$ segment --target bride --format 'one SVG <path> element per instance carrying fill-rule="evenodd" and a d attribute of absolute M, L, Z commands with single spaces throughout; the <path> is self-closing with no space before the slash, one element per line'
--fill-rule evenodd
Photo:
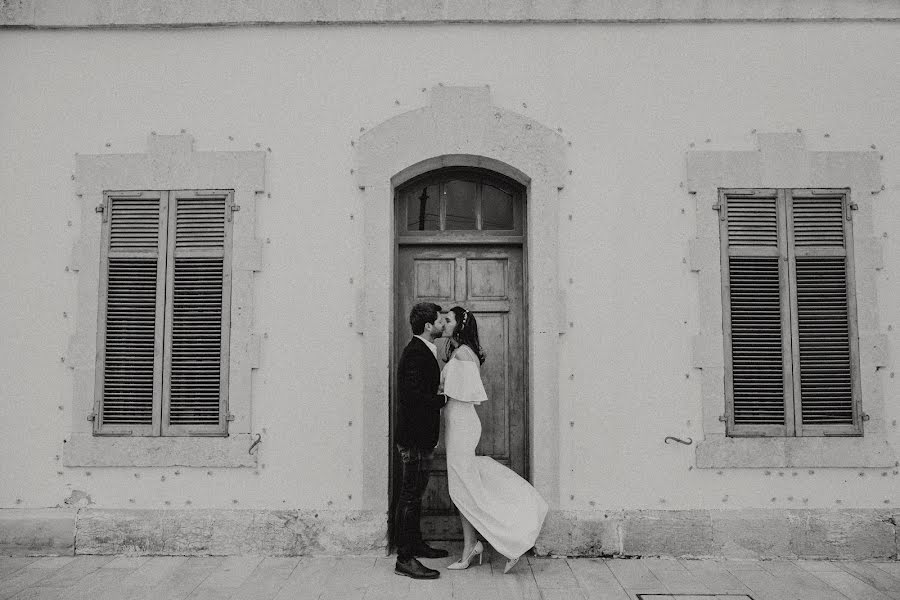
<path fill-rule="evenodd" d="M 503 573 L 508 572 L 518 561 L 521 555 L 533 546 L 541 528 L 549 506 L 531 485 L 511 470 L 487 456 L 476 456 L 475 451 L 483 428 L 474 406 L 488 400 L 480 375 L 480 366 L 485 362 L 485 354 L 480 345 L 476 319 L 472 313 L 458 306 L 448 311 L 444 337 L 450 337 L 447 347 L 447 362 L 441 374 L 441 383 L 448 400 L 443 412 L 449 494 L 460 514 L 464 538 L 462 558 L 446 568 L 451 569 L 466 569 L 477 555 L 480 565 L 484 548 L 477 533 L 508 559 Z"/>

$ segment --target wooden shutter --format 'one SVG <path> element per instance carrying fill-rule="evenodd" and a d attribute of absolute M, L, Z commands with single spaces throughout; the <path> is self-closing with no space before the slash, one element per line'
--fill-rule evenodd
<path fill-rule="evenodd" d="M 163 435 L 227 435 L 228 352 L 229 348 L 233 193 L 229 191 L 176 191 L 170 193 L 169 218 L 169 253 L 165 332 L 165 364 L 163 380 Z"/>
<path fill-rule="evenodd" d="M 788 191 L 787 198 L 789 221 L 789 252 L 791 271 L 792 325 L 795 352 L 793 357 L 795 412 L 798 435 L 857 435 L 861 433 L 859 406 L 858 339 L 856 329 L 855 300 L 852 272 L 852 214 L 847 190 L 795 190 Z"/>
<path fill-rule="evenodd" d="M 778 436 L 793 435 L 792 390 L 790 383 L 790 323 L 786 309 L 789 305 L 788 288 L 786 279 L 783 201 L 776 190 L 721 190 L 719 198 L 723 285 L 723 323 L 726 363 L 726 426 L 729 436 Z"/>
<path fill-rule="evenodd" d="M 152 435 L 159 434 L 162 362 L 163 313 L 166 255 L 167 195 L 164 191 L 104 194 L 101 252 L 98 336 L 98 353 L 94 432 L 103 435 Z"/>

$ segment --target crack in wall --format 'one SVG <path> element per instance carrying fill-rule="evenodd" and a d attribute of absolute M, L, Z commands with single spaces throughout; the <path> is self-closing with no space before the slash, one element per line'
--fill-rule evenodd
<path fill-rule="evenodd" d="M 80 515 L 82 509 L 80 508 L 75 511 L 73 522 L 73 555 L 78 556 L 78 519 Z"/>

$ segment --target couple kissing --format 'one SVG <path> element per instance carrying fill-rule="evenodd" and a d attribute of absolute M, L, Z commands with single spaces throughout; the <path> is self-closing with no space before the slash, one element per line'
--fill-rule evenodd
<path fill-rule="evenodd" d="M 446 312 L 434 303 L 418 303 L 412 309 L 408 318 L 413 336 L 399 359 L 397 378 L 398 420 L 395 439 L 400 457 L 400 490 L 397 500 L 395 518 L 398 550 L 394 573 L 418 579 L 439 578 L 439 571 L 425 566 L 416 558 L 444 558 L 448 551 L 428 546 L 422 538 L 420 525 L 422 497 L 427 486 L 432 457 L 439 438 L 442 416 L 443 420 L 449 494 L 460 515 L 464 544 L 461 558 L 445 567 L 451 570 L 466 569 L 477 557 L 480 565 L 484 549 L 482 538 L 507 559 L 504 573 L 509 572 L 524 552 L 532 547 L 542 527 L 549 506 L 531 485 L 514 472 L 490 457 L 476 455 L 475 450 L 481 435 L 481 423 L 474 407 L 488 399 L 481 377 L 481 367 L 487 358 L 479 342 L 476 316 L 458 305 Z M 441 337 L 449 338 L 441 369 L 435 340 Z"/>

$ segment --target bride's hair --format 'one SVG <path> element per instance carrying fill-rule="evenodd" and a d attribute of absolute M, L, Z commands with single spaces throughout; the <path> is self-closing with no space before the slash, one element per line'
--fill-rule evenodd
<path fill-rule="evenodd" d="M 455 306 L 450 309 L 454 314 L 456 321 L 455 330 L 451 333 L 450 340 L 456 344 L 447 344 L 446 351 L 446 360 L 449 360 L 455 347 L 463 344 L 467 346 L 476 353 L 481 364 L 485 363 L 486 354 L 482 348 L 479 340 L 477 323 L 474 314 L 459 306 Z"/>

